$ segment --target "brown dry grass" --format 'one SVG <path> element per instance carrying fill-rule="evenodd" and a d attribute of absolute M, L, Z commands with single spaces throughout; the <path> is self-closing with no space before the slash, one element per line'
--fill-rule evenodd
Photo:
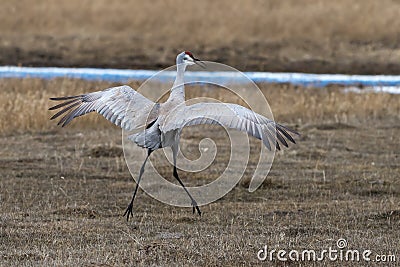
<path fill-rule="evenodd" d="M 3 1 L 0 15 L 3 19 L 0 28 L 3 35 L 50 35 L 55 37 L 77 35 L 93 37 L 106 36 L 111 38 L 117 35 L 138 37 L 144 42 L 152 44 L 161 41 L 165 44 L 194 46 L 215 43 L 227 45 L 233 41 L 244 42 L 266 40 L 304 40 L 323 41 L 336 38 L 346 41 L 361 41 L 398 40 L 400 31 L 400 23 L 398 15 L 399 2 L 390 0 L 377 1 L 371 0 L 350 1 L 346 0 L 332 1 L 317 0 L 261 1 L 171 1 L 127 1 L 118 4 L 103 0 L 97 1 L 78 1 L 56 2 L 47 0 L 37 1 L 33 6 L 30 1 Z"/>
<path fill-rule="evenodd" d="M 202 207 L 203 216 L 192 215 L 191 209 L 171 207 L 158 202 L 140 191 L 135 203 L 134 217 L 128 224 L 122 216 L 134 185 L 122 157 L 121 132 L 95 114 L 81 118 L 66 129 L 60 129 L 47 120 L 52 113 L 46 110 L 51 104 L 47 99 L 51 96 L 72 94 L 101 89 L 112 85 L 108 83 L 61 79 L 46 81 L 36 79 L 10 80 L 1 82 L 0 183 L 0 265 L 9 266 L 51 265 L 86 266 L 181 265 L 192 266 L 253 266 L 262 264 L 257 260 L 257 251 L 265 245 L 278 249 L 320 249 L 335 248 L 336 239 L 346 238 L 351 249 L 371 249 L 374 254 L 395 254 L 399 260 L 400 219 L 399 146 L 399 96 L 382 94 L 342 94 L 339 88 L 309 89 L 285 85 L 263 85 L 262 90 L 267 95 L 276 118 L 299 129 L 302 135 L 297 144 L 277 154 L 271 171 L 263 185 L 252 194 L 247 191 L 248 182 L 256 161 L 252 158 L 243 179 L 233 191 L 217 202 Z M 187 185 L 205 183 L 216 178 L 227 165 L 229 143 L 225 142 L 225 134 L 219 129 L 190 128 L 183 137 L 185 153 L 196 155 L 198 140 L 210 135 L 221 148 L 216 161 L 205 171 L 198 173 L 181 173 L 181 177 Z M 172 177 L 171 167 L 158 151 L 151 156 L 158 162 L 158 169 L 163 176 Z M 232 96 L 216 91 L 205 91 L 188 89 L 188 96 L 207 95 L 226 100 L 234 100 Z M 326 262 L 328 266 L 359 266 L 357 262 Z M 252 140 L 252 150 L 261 144 Z"/>
<path fill-rule="evenodd" d="M 285 71 L 366 73 L 399 73 L 399 56 L 400 20 L 398 20 L 399 1 L 387 0 L 327 1 L 321 0 L 253 1 L 125 1 L 117 4 L 102 0 L 98 1 L 35 1 L 35 5 L 29 1 L 10 1 L 1 2 L 0 47 L 3 52 L 0 56 L 2 64 L 115 67 L 120 68 L 155 68 L 172 65 L 177 51 L 191 50 L 207 60 L 215 60 L 243 69 Z"/>
<path fill-rule="evenodd" d="M 299 124 L 313 123 L 322 121 L 331 122 L 351 123 L 364 122 L 370 120 L 378 120 L 382 118 L 394 120 L 399 120 L 400 106 L 399 95 L 367 93 L 363 94 L 349 93 L 344 93 L 341 87 L 323 88 L 306 88 L 289 85 L 260 85 L 261 90 L 268 100 L 275 118 L 284 122 Z M 48 121 L 54 112 L 46 110 L 55 103 L 48 99 L 55 96 L 74 95 L 101 90 L 118 84 L 103 82 L 91 82 L 69 79 L 44 80 L 36 79 L 3 79 L 0 84 L 0 134 L 10 134 L 16 132 L 53 130 L 57 128 L 55 121 Z M 226 102 L 240 103 L 236 96 L 220 89 L 210 90 L 201 87 L 199 88 L 188 88 L 187 93 L 188 98 L 204 96 L 214 98 Z M 103 129 L 112 125 L 98 115 L 90 114 L 72 123 L 70 127 Z M 136 89 L 141 85 L 132 81 L 131 86 Z"/>

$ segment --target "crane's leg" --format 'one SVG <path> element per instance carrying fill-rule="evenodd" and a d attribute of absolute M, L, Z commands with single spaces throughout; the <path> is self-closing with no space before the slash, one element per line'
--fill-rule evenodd
<path fill-rule="evenodd" d="M 133 210 L 133 204 L 139 185 L 141 178 L 144 172 L 145 165 L 150 155 L 153 151 L 154 150 L 148 149 L 148 153 L 141 167 L 136 185 L 131 201 L 126 210 L 123 216 L 126 216 L 128 222 L 130 216 L 133 217 L 133 213 L 132 208 Z"/>
<path fill-rule="evenodd" d="M 173 170 L 173 175 L 177 180 L 183 188 L 188 195 L 192 202 L 191 204 L 193 207 L 193 212 L 194 214 L 196 209 L 198 213 L 201 217 L 201 212 L 197 204 L 197 203 L 186 188 L 182 181 L 179 178 L 176 166 L 176 161 L 178 150 L 178 146 L 174 146 L 172 147 L 173 155 L 173 161 L 174 165 Z"/>

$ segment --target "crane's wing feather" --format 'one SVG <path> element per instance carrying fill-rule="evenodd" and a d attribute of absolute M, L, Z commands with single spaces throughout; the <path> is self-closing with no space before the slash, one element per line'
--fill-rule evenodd
<path fill-rule="evenodd" d="M 102 115 L 108 120 L 126 130 L 132 130 L 144 126 L 156 119 L 159 111 L 159 105 L 148 99 L 128 86 L 122 86 L 109 88 L 103 91 L 99 91 L 81 95 L 51 98 L 49 99 L 63 102 L 50 108 L 49 110 L 62 109 L 52 116 L 51 119 L 55 119 L 64 114 L 61 118 L 58 124 L 62 124 L 63 127 L 69 123 L 75 118 L 94 111 Z"/>
<path fill-rule="evenodd" d="M 171 112 L 166 118 L 164 122 L 160 127 L 161 131 L 165 133 L 172 130 L 181 129 L 187 126 L 203 124 L 216 124 L 246 132 L 252 136 L 263 141 L 264 145 L 271 151 L 271 142 L 279 151 L 280 147 L 279 143 L 280 143 L 288 148 L 288 143 L 286 139 L 293 143 L 296 143 L 292 135 L 300 135 L 295 131 L 290 129 L 271 120 L 240 105 L 227 103 L 198 103 L 193 105 L 184 107 Z"/>

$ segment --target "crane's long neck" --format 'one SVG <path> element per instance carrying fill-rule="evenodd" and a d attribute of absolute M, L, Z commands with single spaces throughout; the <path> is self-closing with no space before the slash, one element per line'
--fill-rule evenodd
<path fill-rule="evenodd" d="M 186 68 L 185 64 L 177 64 L 177 73 L 175 81 L 172 88 L 171 89 L 169 100 L 173 100 L 174 102 L 181 103 L 185 102 L 185 95 L 184 80 L 184 76 L 185 68 Z"/>

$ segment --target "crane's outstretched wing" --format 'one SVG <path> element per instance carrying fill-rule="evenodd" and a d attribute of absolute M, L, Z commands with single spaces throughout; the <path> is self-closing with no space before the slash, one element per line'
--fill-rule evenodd
<path fill-rule="evenodd" d="M 263 141 L 264 145 L 271 151 L 271 146 L 270 142 L 272 142 L 279 151 L 280 149 L 279 142 L 288 148 L 288 143 L 285 138 L 291 142 L 296 143 L 292 135 L 300 135 L 295 131 L 290 129 L 271 120 L 240 105 L 227 103 L 198 103 L 171 112 L 160 127 L 161 131 L 165 133 L 172 130 L 181 129 L 187 126 L 203 124 L 216 124 L 246 132 L 252 136 Z"/>
<path fill-rule="evenodd" d="M 124 86 L 115 87 L 100 91 L 75 96 L 71 96 L 50 98 L 52 100 L 65 102 L 54 106 L 48 110 L 62 109 L 50 118 L 53 119 L 63 115 L 58 124 L 62 124 L 63 127 L 69 123 L 75 118 L 94 111 L 102 115 L 108 120 L 126 130 L 132 130 L 143 126 L 155 120 L 158 114 L 159 109 L 159 105 L 148 99 L 125 84 Z"/>

